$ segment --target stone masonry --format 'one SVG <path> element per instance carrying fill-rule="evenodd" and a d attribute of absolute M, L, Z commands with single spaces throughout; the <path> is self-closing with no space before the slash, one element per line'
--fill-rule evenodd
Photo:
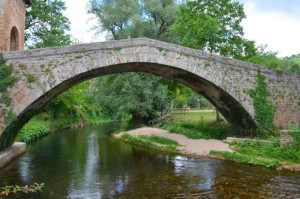
<path fill-rule="evenodd" d="M 265 77 L 268 85 L 269 99 L 276 106 L 275 125 L 285 127 L 292 123 L 298 123 L 300 119 L 300 77 L 275 71 L 267 68 L 239 61 L 172 44 L 144 38 L 134 39 L 85 44 L 17 52 L 3 53 L 6 60 L 14 66 L 14 75 L 18 78 L 18 82 L 8 90 L 13 100 L 9 108 L 1 103 L 0 118 L 0 133 L 4 132 L 0 138 L 0 143 L 4 141 L 9 133 L 15 136 L 18 131 L 32 116 L 35 112 L 57 95 L 76 84 L 91 78 L 114 73 L 127 72 L 145 72 L 160 75 L 175 80 L 184 84 L 206 97 L 211 103 L 215 105 L 229 122 L 236 124 L 243 128 L 255 128 L 256 124 L 253 101 L 248 92 L 257 86 L 257 74 L 259 70 Z M 8 113 L 13 114 L 16 118 L 14 122 L 7 124 L 5 118 Z M 31 82 L 27 77 L 31 75 Z"/>
<path fill-rule="evenodd" d="M 24 40 L 25 20 L 25 8 L 26 4 L 31 4 L 31 0 L 0 0 L 0 51 L 21 50 L 25 49 L 24 48 Z M 17 49 L 11 49 L 11 40 L 17 43 L 14 45 Z M 15 36 L 15 38 L 11 38 L 11 34 Z"/>

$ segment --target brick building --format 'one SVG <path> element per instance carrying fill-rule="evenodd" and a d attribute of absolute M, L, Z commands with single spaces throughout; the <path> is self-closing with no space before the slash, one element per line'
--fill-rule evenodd
<path fill-rule="evenodd" d="M 25 17 L 26 5 L 30 5 L 32 4 L 32 0 L 0 0 L 0 51 L 8 51 L 23 50 L 24 48 Z"/>

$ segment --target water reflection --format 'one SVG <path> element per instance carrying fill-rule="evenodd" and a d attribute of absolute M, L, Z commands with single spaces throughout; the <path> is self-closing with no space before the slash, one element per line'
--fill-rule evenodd
<path fill-rule="evenodd" d="M 206 158 L 197 159 L 176 155 L 165 154 L 152 150 L 148 150 L 115 140 L 110 137 L 109 133 L 115 125 L 103 125 L 95 127 L 62 131 L 51 135 L 29 147 L 28 153 L 13 164 L 0 170 L 0 186 L 15 184 L 31 184 L 35 182 L 45 182 L 46 186 L 42 193 L 17 196 L 14 198 L 115 198 L 233 198 L 300 198 L 300 174 L 291 172 L 280 172 L 260 167 L 256 167 L 243 164 L 236 164 L 231 162 Z"/>
<path fill-rule="evenodd" d="M 20 162 L 19 165 L 20 176 L 24 183 L 26 183 L 30 181 L 30 177 L 31 173 L 30 173 L 31 157 L 28 155 L 23 158 L 23 161 Z"/>

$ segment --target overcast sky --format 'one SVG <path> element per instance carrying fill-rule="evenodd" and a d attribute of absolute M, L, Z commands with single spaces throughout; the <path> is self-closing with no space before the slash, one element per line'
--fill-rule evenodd
<path fill-rule="evenodd" d="M 267 44 L 269 50 L 278 52 L 278 56 L 282 57 L 300 53 L 300 0 L 238 0 L 244 4 L 244 7 L 247 18 L 242 23 L 244 29 L 246 39 L 255 40 L 257 44 Z M 89 42 L 104 41 L 105 39 L 104 34 L 93 38 L 94 32 L 89 30 L 95 25 L 95 21 L 92 16 L 88 16 L 86 9 L 88 0 L 76 0 L 76 4 L 74 0 L 65 0 L 67 8 L 66 13 L 71 22 L 71 34 L 81 42 Z"/>

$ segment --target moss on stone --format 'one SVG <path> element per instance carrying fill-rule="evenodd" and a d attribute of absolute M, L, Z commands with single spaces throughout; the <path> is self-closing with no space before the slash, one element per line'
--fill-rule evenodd
<path fill-rule="evenodd" d="M 10 94 L 7 92 L 3 93 L 2 94 L 2 95 L 0 99 L 0 104 L 5 104 L 7 107 L 10 106 L 12 100 Z"/>
<path fill-rule="evenodd" d="M 24 75 L 29 83 L 33 83 L 37 81 L 37 79 L 33 74 L 27 73 L 22 74 Z"/>
<path fill-rule="evenodd" d="M 27 66 L 25 64 L 21 63 L 20 62 L 19 67 L 21 70 L 26 70 L 27 68 Z"/>

